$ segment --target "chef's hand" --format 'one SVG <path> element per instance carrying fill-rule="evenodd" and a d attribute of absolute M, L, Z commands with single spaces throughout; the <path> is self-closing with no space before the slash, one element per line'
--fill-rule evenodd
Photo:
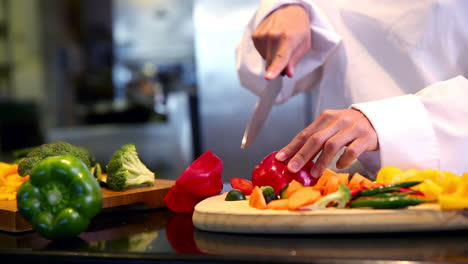
<path fill-rule="evenodd" d="M 271 13 L 256 29 L 252 35 L 253 42 L 257 50 L 266 62 L 266 68 L 265 79 L 270 80 L 275 78 L 285 69 L 286 73 L 289 77 L 293 76 L 296 65 L 311 47 L 311 33 L 309 19 L 308 15 L 301 5 L 292 4 L 283 6 Z"/>
<path fill-rule="evenodd" d="M 288 169 L 292 172 L 297 172 L 304 166 L 306 162 L 312 159 L 321 152 L 311 172 L 312 177 L 316 178 L 320 177 L 334 157 L 341 148 L 346 146 L 345 150 L 335 165 L 340 169 L 349 165 L 361 154 L 366 151 L 371 151 L 378 150 L 378 141 L 376 132 L 368 119 L 360 111 L 353 109 L 345 109 L 343 110 L 326 110 L 313 122 L 306 128 L 299 133 L 287 146 L 280 150 L 276 156 L 277 160 L 284 161 L 291 159 L 288 163 Z"/>

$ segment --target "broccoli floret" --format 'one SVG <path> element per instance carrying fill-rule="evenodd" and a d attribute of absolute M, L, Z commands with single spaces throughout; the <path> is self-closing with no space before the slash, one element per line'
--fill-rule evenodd
<path fill-rule="evenodd" d="M 30 174 L 33 168 L 37 163 L 46 158 L 52 156 L 67 155 L 72 155 L 81 160 L 88 168 L 92 167 L 95 161 L 94 155 L 87 149 L 83 147 L 70 144 L 66 142 L 58 141 L 49 143 L 38 146 L 28 153 L 24 159 L 22 159 L 18 166 L 18 172 L 21 176 L 25 176 Z"/>
<path fill-rule="evenodd" d="M 121 191 L 133 186 L 144 185 L 150 185 L 154 183 L 155 178 L 155 174 L 148 169 L 140 160 L 134 144 L 126 144 L 113 154 L 107 166 L 107 185 L 109 189 L 116 191 Z"/>
<path fill-rule="evenodd" d="M 344 186 L 343 184 L 339 186 L 338 191 L 329 194 L 323 197 L 318 200 L 313 204 L 306 206 L 300 209 L 307 209 L 312 210 L 323 209 L 327 207 L 327 205 L 331 203 L 336 205 L 337 208 L 345 208 L 347 204 L 351 199 L 351 194 L 349 189 L 345 184 Z"/>

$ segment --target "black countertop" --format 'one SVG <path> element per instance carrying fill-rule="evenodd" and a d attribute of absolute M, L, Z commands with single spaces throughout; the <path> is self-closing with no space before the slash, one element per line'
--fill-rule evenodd
<path fill-rule="evenodd" d="M 104 211 L 93 220 L 87 231 L 75 239 L 63 241 L 48 241 L 34 232 L 14 233 L 0 233 L 0 263 L 155 263 L 307 263 L 429 263 L 468 262 L 468 230 L 444 232 L 431 232 L 380 234 L 306 235 L 262 235 L 215 233 L 203 231 L 194 228 L 191 219 L 191 214 L 176 214 L 164 208 L 153 210 L 127 207 Z"/>

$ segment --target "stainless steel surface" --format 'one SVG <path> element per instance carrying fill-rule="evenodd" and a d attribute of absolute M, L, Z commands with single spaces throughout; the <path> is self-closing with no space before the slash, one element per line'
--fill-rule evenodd
<path fill-rule="evenodd" d="M 261 95 L 258 102 L 256 103 L 254 111 L 244 133 L 241 144 L 241 148 L 244 149 L 248 147 L 256 138 L 258 134 L 261 130 L 266 119 L 271 111 L 273 105 L 277 96 L 281 90 L 282 86 L 282 76 L 280 75 L 276 78 L 268 82 Z"/>

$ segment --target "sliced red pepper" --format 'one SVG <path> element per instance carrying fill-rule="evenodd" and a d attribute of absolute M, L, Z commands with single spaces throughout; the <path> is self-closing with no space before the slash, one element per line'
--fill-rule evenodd
<path fill-rule="evenodd" d="M 301 170 L 296 173 L 292 173 L 288 170 L 287 166 L 287 162 L 282 162 L 277 160 L 275 156 L 277 152 L 273 152 L 266 157 L 254 169 L 252 175 L 252 182 L 254 186 L 272 186 L 276 193 L 279 194 L 280 190 L 286 185 L 293 180 L 295 180 L 301 183 L 305 186 L 310 186 L 316 183 L 317 179 L 311 177 L 310 171 L 315 164 L 311 161 L 307 162 L 305 166 Z"/>
<path fill-rule="evenodd" d="M 223 162 L 210 150 L 208 150 L 198 158 L 179 176 L 174 185 L 169 191 L 164 200 L 166 205 L 171 211 L 178 212 L 193 212 L 195 205 L 202 200 L 208 197 L 219 194 L 223 188 L 222 176 Z"/>
<path fill-rule="evenodd" d="M 251 194 L 254 187 L 251 181 L 248 180 L 243 178 L 237 177 L 232 177 L 230 180 L 231 187 L 234 189 L 237 189 L 241 191 L 245 195 L 249 195 Z"/>
<path fill-rule="evenodd" d="M 358 194 L 364 189 L 361 188 L 359 189 L 355 189 L 350 191 L 352 197 L 354 197 Z"/>
<path fill-rule="evenodd" d="M 399 188 L 399 192 L 406 193 L 414 191 L 413 190 L 409 188 L 401 187 Z"/>
<path fill-rule="evenodd" d="M 181 213 L 188 213 L 193 212 L 196 204 L 204 198 L 202 198 L 193 195 L 190 190 L 186 190 L 176 183 L 173 187 L 170 188 L 164 199 L 165 204 L 171 211 Z"/>

